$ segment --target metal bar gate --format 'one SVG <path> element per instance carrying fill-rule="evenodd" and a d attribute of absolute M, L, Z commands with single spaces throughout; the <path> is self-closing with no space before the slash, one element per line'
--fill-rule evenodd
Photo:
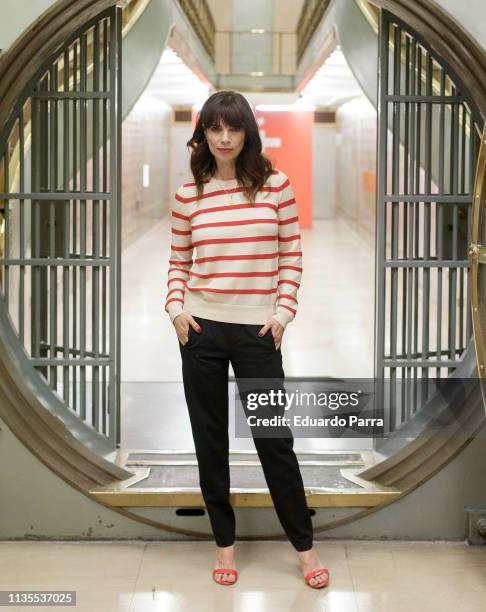
<path fill-rule="evenodd" d="M 0 203 L 4 226 L 0 267 L 2 297 L 14 328 L 29 360 L 48 385 L 79 418 L 108 439 L 114 448 L 120 441 L 119 415 L 120 397 L 120 254 L 121 232 L 120 183 L 121 97 L 121 8 L 114 6 L 89 21 L 55 52 L 24 90 L 0 139 Z"/>
<path fill-rule="evenodd" d="M 458 77 L 420 36 L 407 25 L 386 10 L 381 10 L 379 34 L 379 98 L 376 260 L 375 334 L 375 377 L 388 383 L 382 387 L 386 432 L 393 432 L 422 408 L 435 389 L 431 379 L 447 377 L 453 372 L 472 337 L 468 260 L 474 178 L 480 142 L 482 122 L 480 114 Z"/>

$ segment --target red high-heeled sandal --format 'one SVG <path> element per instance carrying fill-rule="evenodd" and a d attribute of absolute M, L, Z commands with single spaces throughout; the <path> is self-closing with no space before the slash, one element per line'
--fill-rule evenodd
<path fill-rule="evenodd" d="M 313 588 L 321 588 L 325 586 L 329 583 L 329 573 L 328 569 L 324 567 L 321 567 L 316 569 L 309 572 L 305 577 L 305 582 Z M 313 577 L 320 575 L 325 575 L 323 574 L 327 575 L 327 580 L 320 581 L 315 584 L 311 584 L 310 581 Z"/>
<path fill-rule="evenodd" d="M 230 568 L 216 568 L 218 569 L 213 569 L 213 578 L 218 584 L 229 585 L 233 584 L 237 581 L 238 575 L 238 574 L 237 570 Z M 235 576 L 235 580 L 231 581 L 227 579 L 222 578 L 221 580 L 216 580 L 216 575 L 221 574 L 227 574 L 225 573 L 229 573 Z"/>

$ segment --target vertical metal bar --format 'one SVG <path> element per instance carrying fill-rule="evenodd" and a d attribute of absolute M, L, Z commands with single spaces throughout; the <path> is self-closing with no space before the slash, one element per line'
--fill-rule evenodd
<path fill-rule="evenodd" d="M 64 192 L 69 192 L 69 174 L 70 152 L 70 135 L 69 128 L 70 100 L 66 98 L 63 101 L 63 178 L 62 183 Z M 66 50 L 64 54 L 64 63 L 65 67 L 64 72 L 64 91 L 68 91 L 69 87 L 69 52 Z M 67 207 L 65 211 L 69 210 Z"/>
<path fill-rule="evenodd" d="M 74 97 L 72 101 L 73 113 L 73 122 L 72 155 L 73 159 L 72 170 L 72 183 L 74 192 L 79 189 L 78 174 L 78 148 L 79 144 L 78 139 L 78 101 Z M 78 293 L 78 274 L 77 265 L 72 266 L 72 348 L 76 351 L 78 344 L 78 311 L 77 307 Z M 78 242 L 77 238 L 78 234 L 78 200 L 73 198 L 72 203 L 72 251 L 74 255 L 78 253 Z M 73 45 L 73 88 L 76 93 L 78 90 L 78 51 L 79 39 L 76 39 Z M 73 410 L 77 412 L 79 395 L 77 377 L 78 367 L 72 366 L 72 380 Z"/>
<path fill-rule="evenodd" d="M 119 448 L 120 440 L 120 328 L 117 322 L 121 320 L 121 256 L 119 246 L 121 242 L 121 88 L 122 84 L 121 63 L 121 41 L 122 9 L 115 5 L 110 27 L 110 137 L 110 187 L 111 195 L 110 228 L 110 353 L 113 357 L 110 381 L 110 438 Z"/>
<path fill-rule="evenodd" d="M 19 115 L 19 192 L 22 193 L 25 191 L 25 145 L 24 122 L 24 108 L 22 108 Z M 19 319 L 19 335 L 22 345 L 24 345 L 25 337 L 25 265 L 22 263 L 19 268 L 19 309 L 18 313 Z M 25 200 L 20 197 L 19 204 L 19 255 L 22 260 L 25 258 Z"/>
<path fill-rule="evenodd" d="M 417 102 L 416 107 L 417 111 L 416 115 L 415 152 L 415 160 L 414 175 L 415 179 L 414 194 L 420 194 L 421 146 L 421 114 L 422 110 L 421 103 Z M 418 339 L 419 317 L 419 280 L 420 270 L 418 267 L 414 269 L 414 334 L 413 353 L 418 355 Z M 419 251 L 420 229 L 420 202 L 414 202 L 414 219 L 415 257 L 417 260 L 421 256 Z M 414 41 L 416 48 L 417 56 L 416 60 L 417 66 L 417 79 L 415 87 L 418 95 L 422 95 L 422 87 L 421 83 L 422 75 L 422 50 L 418 42 Z M 414 403 L 417 407 L 418 375 L 418 368 L 414 367 Z"/>
<path fill-rule="evenodd" d="M 475 137 L 476 133 L 475 126 L 472 113 L 469 113 L 469 179 L 468 183 L 469 183 L 468 193 L 472 195 L 474 191 L 474 186 L 476 166 L 475 163 L 476 158 L 475 143 Z M 470 236 L 470 232 L 468 230 L 468 236 Z"/>
<path fill-rule="evenodd" d="M 392 162 L 392 194 L 398 194 L 400 190 L 400 102 L 393 102 L 393 139 Z M 391 277 L 390 324 L 390 352 L 392 360 L 397 358 L 397 348 L 398 336 L 397 332 L 398 304 L 398 267 L 391 267 Z M 401 27 L 394 23 L 394 60 L 393 93 L 396 97 L 400 92 L 401 70 Z M 391 258 L 395 260 L 398 258 L 399 224 L 399 202 L 389 204 L 391 211 L 392 234 L 391 239 Z M 397 388 L 396 384 L 397 374 L 397 369 L 393 366 L 390 370 L 390 390 L 392 401 L 392 406 L 390 418 L 390 427 L 394 430 L 396 426 L 397 396 Z"/>
<path fill-rule="evenodd" d="M 78 48 L 80 44 L 79 38 L 74 41 L 73 48 L 73 89 L 75 92 L 79 91 L 79 67 Z"/>
<path fill-rule="evenodd" d="M 468 191 L 466 191 L 466 135 L 467 113 L 465 105 L 461 103 L 460 105 L 461 111 L 461 155 L 460 178 L 460 193 L 462 194 L 471 193 Z"/>
<path fill-rule="evenodd" d="M 459 326 L 459 336 L 458 340 L 459 348 L 461 352 L 465 349 L 467 339 L 465 339 L 465 306 L 468 307 L 466 294 L 464 290 L 465 278 L 465 270 L 462 266 L 459 270 L 459 302 L 458 306 L 459 310 L 458 314 Z M 461 161 L 460 168 L 460 193 L 464 195 L 466 187 L 466 168 L 465 164 L 466 146 L 466 107 L 461 103 L 460 124 L 461 129 L 460 132 L 461 149 L 460 156 Z M 460 246 L 461 258 L 466 258 L 469 235 L 462 237 Z M 458 211 L 458 217 L 464 220 L 464 209 L 462 205 Z M 461 222 L 462 227 L 465 225 Z"/>
<path fill-rule="evenodd" d="M 50 290 L 46 292 L 49 305 L 49 357 L 56 358 L 57 331 L 57 266 L 49 265 L 49 286 Z M 56 99 L 50 99 L 50 106 L 49 120 L 50 126 L 50 139 L 51 145 L 49 150 L 50 164 L 50 175 L 49 186 L 51 192 L 55 192 L 57 188 L 58 152 L 58 108 Z M 56 254 L 56 239 L 55 235 L 56 219 L 55 201 L 49 201 L 49 257 L 55 260 Z M 55 62 L 50 69 L 50 92 L 57 92 L 57 83 L 58 69 Z M 54 365 L 50 365 L 50 384 L 53 389 L 57 389 L 57 367 Z"/>
<path fill-rule="evenodd" d="M 41 111 L 39 120 L 41 132 L 39 168 L 39 189 L 47 193 L 52 189 L 52 158 L 51 151 L 53 146 L 53 141 L 51 128 L 53 117 L 51 101 L 46 99 L 41 102 L 40 107 Z M 49 327 L 49 294 L 48 290 L 49 270 L 48 266 L 41 266 L 39 272 L 40 279 L 37 308 L 39 309 L 41 326 L 39 331 L 40 357 L 49 357 L 48 337 Z M 48 221 L 49 201 L 39 201 L 38 204 L 40 225 L 39 230 L 39 257 L 46 258 L 49 252 L 49 228 L 45 225 Z M 51 71 L 47 70 L 41 85 L 42 91 L 49 92 L 52 85 Z M 50 376 L 49 366 L 42 366 L 40 370 L 48 381 Z"/>
<path fill-rule="evenodd" d="M 33 191 L 41 191 L 41 145 L 43 133 L 41 122 L 41 110 L 43 103 L 35 96 L 31 98 L 32 108 L 32 175 L 31 179 Z M 32 286 L 31 333 L 31 357 L 40 357 L 41 331 L 41 266 L 33 266 L 31 282 Z M 40 202 L 33 200 L 31 204 L 33 213 L 32 246 L 32 258 L 40 258 Z"/>
<path fill-rule="evenodd" d="M 0 151 L 0 188 L 2 192 L 6 192 L 7 189 L 4 183 L 5 177 L 5 172 L 4 168 L 6 163 L 6 149 Z M 7 256 L 5 248 L 5 241 L 4 244 L 4 250 L 3 255 L 0 261 L 0 287 L 2 295 L 4 294 L 4 275 L 5 265 L 4 260 Z M 3 206 L 2 210 L 2 214 L 4 214 L 6 202 L 3 198 L 0 202 Z"/>
<path fill-rule="evenodd" d="M 4 257 L 9 258 L 11 250 L 10 239 L 10 211 L 11 203 L 9 199 L 4 199 Z M 4 180 L 6 192 L 10 193 L 10 141 L 7 139 L 4 156 Z M 10 301 L 9 296 L 10 291 L 9 286 L 9 265 L 4 263 L 4 298 L 6 307 L 8 310 Z"/>
<path fill-rule="evenodd" d="M 108 101 L 105 97 L 102 102 L 102 178 L 103 192 L 107 193 L 108 187 Z M 108 294 L 107 289 L 108 279 L 107 272 L 108 274 L 107 266 L 103 266 L 101 270 L 102 300 L 101 301 L 102 308 L 101 319 L 101 345 L 103 354 L 107 354 L 107 308 Z M 105 434 L 107 431 L 108 391 L 109 368 L 102 366 L 102 429 Z M 103 69 L 102 76 L 103 80 L 102 87 L 103 91 L 107 93 L 109 84 L 108 79 L 108 19 L 103 19 Z M 102 255 L 106 258 L 108 245 L 107 241 L 108 221 L 108 202 L 105 198 L 102 202 Z"/>
<path fill-rule="evenodd" d="M 415 128 L 416 104 L 411 101 L 410 125 L 408 173 L 409 182 L 407 191 L 410 195 L 415 193 Z M 412 337 L 414 324 L 413 315 L 413 289 L 415 274 L 415 267 L 410 267 L 407 272 L 408 277 L 407 296 L 408 301 L 407 310 L 408 317 L 407 326 L 407 358 L 412 359 Z M 409 224 L 408 235 L 408 260 L 414 260 L 414 235 L 415 203 L 410 202 L 408 205 L 408 220 Z M 413 96 L 415 92 L 416 50 L 416 44 L 414 40 L 411 40 L 411 73 L 407 94 Z M 407 385 L 408 389 L 415 389 L 412 378 L 416 368 L 409 368 L 407 372 Z M 411 416 L 414 398 L 409 392 L 408 396 L 407 419 Z"/>
<path fill-rule="evenodd" d="M 449 359 L 455 359 L 456 355 L 456 314 L 457 268 L 451 267 L 449 270 Z M 457 194 L 458 190 L 458 155 L 459 145 L 458 141 L 459 131 L 459 107 L 457 103 L 452 104 L 451 129 L 451 194 Z M 452 255 L 453 260 L 458 260 L 458 229 L 457 204 L 453 204 L 453 216 Z M 456 93 L 456 89 L 453 85 L 454 96 Z M 450 367 L 449 371 L 453 370 Z"/>
<path fill-rule="evenodd" d="M 384 402 L 384 365 L 385 333 L 384 329 L 385 319 L 386 289 L 385 281 L 386 235 L 386 205 L 387 175 L 388 171 L 387 162 L 388 105 L 386 99 L 388 87 L 389 39 L 390 32 L 388 14 L 385 10 L 380 10 L 378 73 L 378 100 L 377 159 L 377 192 L 376 215 L 375 254 L 375 310 L 374 333 L 375 338 L 374 373 L 377 384 L 375 399 L 378 406 L 384 405 L 384 423 L 385 431 L 389 429 L 389 407 Z"/>
<path fill-rule="evenodd" d="M 92 266 L 92 349 L 94 357 L 99 357 L 99 278 L 99 266 Z M 99 192 L 99 99 L 93 98 L 93 107 L 92 137 L 93 141 L 92 148 L 93 191 Z M 99 401 L 99 366 L 93 366 L 92 373 L 92 403 L 94 415 L 94 426 L 99 432 L 100 426 Z M 100 54 L 99 41 L 99 26 L 96 22 L 93 33 L 93 92 L 99 92 L 99 58 Z M 92 250 L 94 259 L 99 256 L 99 201 L 95 199 L 92 203 Z"/>
<path fill-rule="evenodd" d="M 402 326 L 401 353 L 405 357 L 408 352 L 407 336 L 408 332 L 409 318 L 409 270 L 403 267 L 402 272 Z M 410 121 L 410 102 L 404 102 L 404 153 L 403 176 L 403 193 L 409 195 L 409 159 L 410 151 L 409 147 L 410 141 L 409 125 Z M 408 380 L 410 373 L 410 368 L 403 368 L 401 385 L 402 395 L 402 404 L 401 423 L 407 420 L 409 402 L 408 397 Z M 403 203 L 403 251 L 402 258 L 407 259 L 409 255 L 409 214 L 410 202 Z M 408 97 L 410 90 L 410 37 L 404 32 L 405 40 L 405 75 L 404 92 Z"/>
<path fill-rule="evenodd" d="M 48 193 L 50 188 L 50 159 L 49 154 L 52 144 L 52 139 L 49 127 L 51 105 L 48 99 L 38 101 L 36 124 L 37 122 L 35 147 L 33 151 L 32 168 L 32 183 L 35 187 L 35 191 Z M 33 335 L 36 345 L 36 357 L 48 357 L 48 327 L 49 323 L 48 308 L 48 268 L 44 266 L 35 266 L 32 295 L 31 321 L 35 328 Z M 33 239 L 38 258 L 44 258 L 48 253 L 48 236 L 46 224 L 48 220 L 48 201 L 34 201 L 32 205 L 36 208 L 34 215 L 34 224 Z M 50 73 L 48 69 L 39 81 L 34 91 L 34 100 L 36 91 L 49 92 L 51 85 Z M 49 367 L 40 365 L 38 370 L 48 381 L 49 377 Z"/>
<path fill-rule="evenodd" d="M 423 275 L 422 300 L 422 359 L 426 360 L 429 354 L 430 334 L 430 268 L 424 266 Z M 424 130 L 425 144 L 425 157 L 424 161 L 425 181 L 424 190 L 426 194 L 431 194 L 432 174 L 432 153 L 431 149 L 432 141 L 432 121 L 431 116 L 432 110 L 430 101 L 425 106 L 425 126 Z M 431 202 L 424 202 L 424 261 L 430 260 L 431 206 Z M 432 60 L 430 52 L 426 51 L 426 95 L 432 96 Z M 423 400 L 428 396 L 428 382 L 422 381 Z M 429 373 L 428 368 L 423 368 L 424 379 L 428 379 Z"/>
<path fill-rule="evenodd" d="M 38 118 L 39 111 L 38 106 L 38 99 L 32 96 L 30 99 L 31 109 L 31 178 L 30 176 L 32 193 L 38 187 L 36 176 L 38 164 L 39 135 Z M 31 308 L 30 310 L 31 318 L 29 322 L 30 330 L 30 354 L 33 358 L 35 354 L 36 329 L 35 314 L 36 309 L 35 307 L 37 298 L 36 291 L 37 266 L 32 266 L 30 283 L 31 287 Z M 37 206 L 35 201 L 31 200 L 30 204 L 31 216 L 31 257 L 34 258 L 36 253 L 36 241 L 35 232 L 36 212 Z"/>
<path fill-rule="evenodd" d="M 442 303 L 443 281 L 443 268 L 441 264 L 444 258 L 443 251 L 444 219 L 444 206 L 439 200 L 436 205 L 436 235 L 438 268 L 437 269 L 437 318 L 436 322 L 437 352 L 436 358 L 439 362 L 442 357 Z M 445 189 L 444 166 L 445 119 L 446 105 L 442 102 L 439 108 L 440 112 L 439 119 L 439 149 L 438 186 L 439 194 L 444 194 Z M 440 95 L 445 96 L 445 72 L 441 67 L 440 82 Z M 440 378 L 441 367 L 439 366 L 436 371 L 437 378 Z"/>
<path fill-rule="evenodd" d="M 35 266 L 35 292 L 37 308 L 34 309 L 35 324 L 34 343 L 32 354 L 32 356 L 39 357 L 41 356 L 41 310 L 40 306 L 41 286 L 41 266 Z M 35 212 L 34 236 L 36 248 L 34 257 L 40 257 L 40 228 L 41 224 L 40 217 L 40 203 L 36 201 Z"/>
<path fill-rule="evenodd" d="M 70 101 L 66 98 L 63 102 L 63 190 L 69 192 L 70 145 Z M 69 273 L 69 266 L 63 266 L 62 271 L 62 279 L 63 295 L 62 302 L 63 310 L 62 314 L 63 328 L 63 356 L 65 359 L 69 358 L 69 296 L 70 292 Z M 63 206 L 63 234 L 64 258 L 69 258 L 69 247 L 70 235 L 69 231 L 70 211 L 70 201 L 66 200 Z M 63 398 L 69 406 L 70 401 L 70 382 L 69 377 L 70 369 L 70 365 L 63 365 L 62 372 Z M 69 89 L 70 58 L 69 49 L 66 49 L 64 56 L 64 91 L 68 93 Z"/>
<path fill-rule="evenodd" d="M 468 192 L 472 195 L 474 191 L 475 171 L 475 165 L 472 161 L 476 159 L 475 150 L 475 135 L 476 133 L 472 113 L 469 113 L 469 185 Z M 467 284 L 468 306 L 466 314 L 466 337 L 469 339 L 472 335 L 472 321 L 470 299 L 470 268 L 468 267 L 466 280 Z M 467 234 L 469 241 L 471 236 L 472 210 L 472 206 L 470 205 L 467 210 Z"/>
<path fill-rule="evenodd" d="M 80 99 L 80 187 L 81 191 L 87 191 L 87 101 L 86 99 Z M 80 356 L 81 358 L 86 356 L 86 266 L 80 266 Z M 87 37 L 86 33 L 82 33 L 80 39 L 80 88 L 81 92 L 87 92 Z M 86 228 L 86 200 L 80 200 L 80 259 L 86 258 L 86 241 L 87 237 Z M 86 420 L 86 366 L 80 365 L 80 412 L 82 420 Z"/>

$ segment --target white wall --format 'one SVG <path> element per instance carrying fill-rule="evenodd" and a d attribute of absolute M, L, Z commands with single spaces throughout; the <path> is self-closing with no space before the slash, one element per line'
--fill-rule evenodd
<path fill-rule="evenodd" d="M 171 195 L 175 193 L 179 186 L 185 183 L 193 180 L 189 165 L 190 151 L 186 144 L 192 135 L 192 123 L 173 123 L 171 133 L 170 155 L 171 163 L 171 180 L 172 182 Z"/>
<path fill-rule="evenodd" d="M 335 125 L 321 125 L 317 124 L 313 130 L 313 219 L 333 219 L 335 216 L 336 200 L 336 130 Z"/>
<path fill-rule="evenodd" d="M 122 129 L 122 243 L 125 248 L 153 226 L 154 221 L 160 219 L 168 209 L 171 196 L 170 183 L 170 137 L 172 118 L 172 108 L 161 100 L 143 94 L 123 122 Z M 146 168 L 144 177 L 144 165 Z"/>
<path fill-rule="evenodd" d="M 376 111 L 366 97 L 362 96 L 346 103 L 339 108 L 336 115 L 336 120 L 338 133 L 337 152 L 337 211 L 339 215 L 356 224 L 371 237 L 374 233 L 375 217 L 375 193 L 364 189 L 366 175 L 376 175 Z"/>

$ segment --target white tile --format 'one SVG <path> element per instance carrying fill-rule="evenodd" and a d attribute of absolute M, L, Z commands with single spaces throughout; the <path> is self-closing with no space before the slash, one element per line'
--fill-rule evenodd
<path fill-rule="evenodd" d="M 319 591 L 305 585 L 296 553 L 288 542 L 236 542 L 236 565 L 240 573 L 235 585 L 226 587 L 215 583 L 211 576 L 216 546 L 209 542 L 0 542 L 1 573 L 0 584 L 2 589 L 77 590 L 77 610 L 148 612 L 154 611 L 175 612 L 230 610 L 237 612 L 278 610 L 284 612 L 300 609 L 331 612 L 480 612 L 486 599 L 486 548 L 455 543 L 352 541 L 331 540 L 314 544 L 321 561 L 330 571 L 330 585 Z"/>

